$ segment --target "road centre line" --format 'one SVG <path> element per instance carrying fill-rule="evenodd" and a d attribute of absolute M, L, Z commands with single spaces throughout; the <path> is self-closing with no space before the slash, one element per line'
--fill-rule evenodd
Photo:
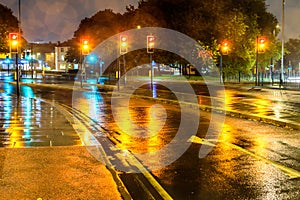
<path fill-rule="evenodd" d="M 255 158 L 259 160 L 261 160 L 279 169 L 285 173 L 285 174 L 291 178 L 299 178 L 300 176 L 300 172 L 296 170 L 285 166 L 279 163 L 268 159 L 262 156 L 256 154 L 250 151 L 239 146 L 225 141 L 219 140 L 208 140 L 195 136 L 193 136 L 187 141 L 190 142 L 206 145 L 211 146 L 216 146 L 216 144 L 214 143 L 219 142 L 225 144 L 231 147 Z"/>

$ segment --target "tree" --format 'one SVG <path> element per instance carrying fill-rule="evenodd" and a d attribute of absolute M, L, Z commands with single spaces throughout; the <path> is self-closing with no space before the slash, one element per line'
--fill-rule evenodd
<path fill-rule="evenodd" d="M 9 33 L 12 32 L 18 32 L 18 21 L 17 19 L 13 14 L 12 10 L 7 7 L 0 4 L 0 14 L 1 12 L 0 19 L 0 25 L 1 23 L 0 30 L 0 52 L 4 53 L 8 53 L 9 52 L 8 37 Z"/>
<path fill-rule="evenodd" d="M 256 37 L 263 35 L 268 38 L 268 48 L 265 54 L 261 56 L 260 63 L 261 66 L 268 62 L 270 63 L 270 58 L 278 59 L 278 43 L 275 36 L 279 33 L 275 31 L 278 22 L 274 15 L 267 12 L 265 0 L 242 0 L 238 1 L 234 0 L 221 1 L 217 0 L 140 0 L 137 8 L 131 5 L 127 6 L 127 11 L 123 14 L 115 13 L 110 10 L 99 11 L 96 15 L 81 21 L 78 30 L 75 31 L 74 38 L 76 40 L 83 35 L 90 37 L 93 41 L 93 45 L 96 46 L 110 36 L 139 26 L 144 27 L 160 27 L 167 28 L 178 31 L 187 35 L 198 41 L 200 45 L 210 52 L 216 62 L 218 62 L 219 52 L 219 44 L 225 39 L 230 40 L 230 53 L 224 60 L 225 71 L 235 74 L 239 72 L 250 73 L 250 69 L 255 66 L 255 59 Z M 177 58 L 164 51 L 159 51 L 155 53 L 156 60 L 163 60 L 171 63 L 173 59 Z M 134 51 L 139 54 L 135 59 L 139 57 L 143 60 L 143 51 Z M 184 60 L 179 59 L 179 62 L 184 62 Z M 133 65 L 138 62 L 132 62 Z"/>
<path fill-rule="evenodd" d="M 92 49 L 106 39 L 122 31 L 124 31 L 124 27 L 122 25 L 122 15 L 118 13 L 114 13 L 111 9 L 105 9 L 107 10 L 97 12 L 95 15 L 90 18 L 84 18 L 81 22 L 78 28 L 74 33 L 74 37 L 70 40 L 71 47 L 66 56 L 66 61 L 71 63 L 76 62 L 76 63 L 80 62 L 80 53 L 81 49 L 80 44 L 81 38 L 88 38 L 90 42 L 89 44 L 91 49 Z"/>
<path fill-rule="evenodd" d="M 299 68 L 298 68 L 300 61 L 300 39 L 289 39 L 289 40 L 286 44 L 286 49 L 287 51 L 285 57 L 285 66 L 291 65 L 292 68 L 293 66 L 293 70 L 295 70 L 299 72 Z"/>

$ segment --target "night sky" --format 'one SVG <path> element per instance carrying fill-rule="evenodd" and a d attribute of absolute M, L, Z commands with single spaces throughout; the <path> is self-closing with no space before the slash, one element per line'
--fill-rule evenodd
<path fill-rule="evenodd" d="M 21 0 L 21 22 L 25 39 L 31 42 L 40 41 L 51 42 L 62 41 L 72 38 L 74 32 L 77 28 L 81 20 L 86 17 L 90 17 L 99 11 L 108 8 L 112 9 L 116 12 L 124 13 L 125 9 L 125 6 L 129 4 L 136 5 L 138 0 Z M 300 27 L 298 21 L 300 18 L 300 0 L 286 0 L 285 19 L 285 34 L 286 38 L 299 38 L 300 34 Z M 281 26 L 281 20 L 282 0 L 266 0 L 268 7 L 268 11 L 275 14 Z M 18 16 L 18 0 L 0 0 L 1 4 L 5 5 L 13 10 L 15 16 Z"/>

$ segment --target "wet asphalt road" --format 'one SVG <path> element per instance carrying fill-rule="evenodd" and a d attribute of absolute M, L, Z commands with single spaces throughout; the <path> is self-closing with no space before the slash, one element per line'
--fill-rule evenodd
<path fill-rule="evenodd" d="M 300 165 L 299 132 L 245 120 L 227 117 L 222 131 L 215 146 L 209 154 L 203 158 L 198 157 L 200 149 L 204 144 L 200 143 L 195 140 L 190 146 L 186 152 L 175 161 L 159 170 L 153 171 L 154 176 L 158 179 L 161 184 L 174 199 L 300 199 L 299 189 L 300 179 L 299 175 Z M 114 137 L 120 141 L 119 148 L 128 149 L 133 152 L 143 152 L 156 151 L 168 144 L 175 137 L 180 121 L 179 108 L 173 105 L 162 104 L 167 111 L 167 117 L 165 126 L 159 131 L 157 135 L 146 140 L 142 138 L 129 137 L 111 120 L 104 125 L 110 130 L 113 130 Z M 149 123 L 149 119 L 145 117 L 153 105 L 147 101 L 135 100 L 129 112 L 134 122 L 144 125 Z M 207 133 L 207 129 L 210 122 L 211 115 L 205 112 L 201 112 L 200 124 L 197 136 L 201 138 L 205 137 Z M 157 165 L 165 160 L 168 155 L 163 154 L 155 160 L 147 160 L 141 161 L 147 166 Z M 192 121 L 193 115 L 191 109 L 185 117 Z M 296 170 L 296 178 L 288 172 L 291 170 Z M 182 152 L 175 151 L 171 153 L 177 153 L 181 154 Z M 182 140 L 177 142 L 182 143 L 187 142 Z M 157 112 L 157 116 L 164 117 Z M 143 112 L 142 119 L 139 115 Z M 135 130 L 131 130 L 131 135 L 134 131 Z M 142 133 L 139 129 L 138 134 Z"/>
<path fill-rule="evenodd" d="M 184 152 L 175 152 L 180 154 L 178 159 L 162 168 L 151 172 L 172 198 L 177 199 L 300 199 L 299 187 L 300 183 L 300 178 L 294 176 L 300 172 L 300 150 L 299 145 L 300 139 L 299 132 L 241 119 L 226 117 L 222 132 L 216 133 L 205 142 L 197 138 L 205 138 L 208 127 L 211 122 L 211 113 L 200 111 L 200 125 L 195 137 L 189 142 L 184 137 L 179 139 L 178 143 L 188 143 L 189 148 Z M 117 127 L 111 108 L 110 95 L 90 92 L 81 92 L 75 96 L 70 91 L 36 88 L 32 88 L 32 92 L 35 96 L 59 102 L 63 104 L 76 106 L 85 113 L 95 118 L 105 129 L 110 130 L 111 136 L 120 142 L 116 145 L 120 149 L 126 149 L 136 153 L 154 152 L 165 146 L 174 139 L 181 121 L 181 111 L 178 105 L 162 103 L 157 107 L 152 107 L 157 103 L 145 100 L 131 99 L 128 113 L 116 112 L 120 115 L 118 121 L 125 122 Z M 163 161 L 169 154 L 162 154 L 160 159 L 143 161 L 145 166 L 151 166 Z M 199 158 L 199 151 L 202 146 L 214 146 L 205 158 Z M 194 108 L 186 111 L 185 120 L 193 122 L 193 118 L 199 114 Z M 139 125 L 139 129 L 131 126 L 132 123 L 125 120 L 129 115 L 133 122 Z M 116 97 L 122 108 L 123 99 Z M 143 134 L 155 133 L 148 138 Z"/>

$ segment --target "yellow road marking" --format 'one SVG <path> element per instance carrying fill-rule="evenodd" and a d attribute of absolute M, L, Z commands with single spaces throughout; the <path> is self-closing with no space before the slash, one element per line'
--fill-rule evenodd
<path fill-rule="evenodd" d="M 137 167 L 142 174 L 143 174 L 156 190 L 164 200 L 171 200 L 173 199 L 165 190 L 156 180 L 149 172 L 132 154 L 128 154 L 130 158 L 129 160 L 131 163 L 132 164 Z"/>
<path fill-rule="evenodd" d="M 262 156 L 256 154 L 239 146 L 235 145 L 234 144 L 219 140 L 214 141 L 216 142 L 220 142 L 225 144 L 248 155 L 249 155 L 259 160 L 261 160 L 276 167 L 282 171 L 287 175 L 292 178 L 299 178 L 300 176 L 300 172 L 296 170 L 285 166 L 281 164 L 274 161 L 268 159 Z M 215 145 L 214 143 L 202 138 L 200 138 L 196 136 L 192 136 L 189 140 L 189 142 L 212 146 L 216 146 Z"/>
<path fill-rule="evenodd" d="M 129 163 L 137 167 L 139 170 L 141 172 L 160 195 L 164 200 L 171 200 L 173 199 L 167 192 L 156 180 L 146 168 L 129 152 L 127 152 L 128 158 Z M 83 114 L 81 113 L 80 113 L 76 115 L 80 115 L 85 121 L 89 121 L 90 119 Z M 64 104 L 60 105 L 69 109 L 74 109 L 69 106 Z M 106 155 L 104 150 L 99 142 L 99 145 L 103 151 L 102 154 Z M 111 166 L 112 165 L 109 160 L 108 162 Z M 81 122 L 78 123 L 81 124 Z M 87 131 L 89 132 L 88 129 Z M 90 134 L 92 135 L 91 132 Z M 81 125 L 80 127 L 82 127 Z M 108 156 L 104 156 L 106 157 Z"/>

